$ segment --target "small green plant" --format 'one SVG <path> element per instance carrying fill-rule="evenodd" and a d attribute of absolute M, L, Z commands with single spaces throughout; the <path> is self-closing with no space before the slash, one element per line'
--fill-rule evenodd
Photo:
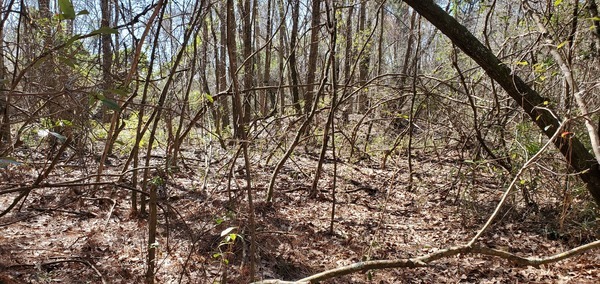
<path fill-rule="evenodd" d="M 150 183 L 155 185 L 158 186 L 163 186 L 165 184 L 164 179 L 159 176 L 154 176 L 156 177 L 153 177 L 151 181 L 150 182 Z"/>
<path fill-rule="evenodd" d="M 222 231 L 220 235 L 222 239 L 217 248 L 219 251 L 213 254 L 213 258 L 220 259 L 221 263 L 225 265 L 229 265 L 229 256 L 233 254 L 233 248 L 237 239 L 239 238 L 242 239 L 240 235 L 236 233 L 237 227 L 229 227 Z"/>

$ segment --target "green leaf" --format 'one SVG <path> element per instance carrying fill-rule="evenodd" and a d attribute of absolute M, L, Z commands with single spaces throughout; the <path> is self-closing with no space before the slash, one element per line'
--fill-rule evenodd
<path fill-rule="evenodd" d="M 67 127 L 73 126 L 73 123 L 71 121 L 63 119 L 60 120 L 55 123 L 56 126 L 62 126 L 60 127 L 69 126 Z"/>
<path fill-rule="evenodd" d="M 66 46 L 69 46 L 75 42 L 80 39 L 81 35 L 77 34 L 68 39 L 65 43 Z"/>
<path fill-rule="evenodd" d="M 102 34 L 117 34 L 118 32 L 118 30 L 113 28 L 107 27 L 102 27 L 98 29 L 93 31 L 90 33 L 91 35 Z"/>
<path fill-rule="evenodd" d="M 555 0 L 554 2 L 554 6 L 556 6 L 560 5 L 563 1 L 564 0 Z"/>
<path fill-rule="evenodd" d="M 102 95 L 99 95 L 99 100 L 107 107 L 112 110 L 119 111 L 120 109 L 118 103 L 113 100 L 109 99 Z"/>
<path fill-rule="evenodd" d="M 65 65 L 66 65 L 72 68 L 75 68 L 75 62 L 72 62 L 74 61 L 70 59 L 72 58 L 68 58 L 60 56 L 58 58 L 59 61 Z"/>
<path fill-rule="evenodd" d="M 122 89 L 119 88 L 115 89 L 110 89 L 107 91 L 114 93 L 123 97 L 127 95 L 128 94 L 128 90 L 126 89 Z"/>
<path fill-rule="evenodd" d="M 91 93 L 88 97 L 88 103 L 90 106 L 93 105 L 99 100 L 98 95 L 97 93 Z"/>
<path fill-rule="evenodd" d="M 529 63 L 526 61 L 520 61 L 516 62 L 516 65 L 527 66 Z"/>
<path fill-rule="evenodd" d="M 207 100 L 211 103 L 215 102 L 214 101 L 214 98 L 209 94 L 205 93 L 204 95 Z"/>
<path fill-rule="evenodd" d="M 61 15 L 64 19 L 68 19 L 72 20 L 75 19 L 76 14 L 75 13 L 74 7 L 71 1 L 69 0 L 58 0 L 59 7 L 62 14 Z"/>
<path fill-rule="evenodd" d="M 23 164 L 19 162 L 14 159 L 15 158 L 9 157 L 0 157 L 0 168 L 5 168 L 10 165 L 20 165 Z"/>
<path fill-rule="evenodd" d="M 559 49 L 565 46 L 569 41 L 564 41 L 558 45 L 557 48 L 558 49 Z"/>
<path fill-rule="evenodd" d="M 89 11 L 85 9 L 80 11 L 76 14 L 79 15 L 88 15 L 89 13 Z"/>

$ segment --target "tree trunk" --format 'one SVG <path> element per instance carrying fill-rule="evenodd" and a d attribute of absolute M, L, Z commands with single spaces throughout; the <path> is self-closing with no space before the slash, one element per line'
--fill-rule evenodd
<path fill-rule="evenodd" d="M 111 38 L 111 33 L 103 33 L 101 36 L 102 58 L 102 86 L 104 95 L 106 98 L 113 99 L 113 94 L 109 91 L 112 87 L 112 80 L 111 71 L 112 61 Z M 110 19 L 109 0 L 100 0 L 101 12 L 101 27 L 106 28 L 110 26 Z M 103 104 L 101 111 L 102 120 L 106 123 L 110 122 L 111 115 L 106 115 L 107 107 Z"/>
<path fill-rule="evenodd" d="M 518 76 L 514 75 L 511 69 L 503 63 L 470 32 L 431 0 L 403 0 L 422 16 L 427 19 L 443 33 L 457 46 L 483 68 L 489 76 L 501 85 L 506 92 L 517 102 L 533 121 L 548 137 L 552 137 L 558 129 L 562 120 L 548 108 L 537 108 L 536 106 L 543 105 L 544 99 Z M 576 136 L 572 137 L 560 137 L 553 142 L 554 144 L 564 156 L 574 172 L 578 172 L 597 204 L 600 204 L 600 170 L 599 165 L 595 158 Z"/>
<path fill-rule="evenodd" d="M 244 64 L 244 75 L 243 79 L 244 85 L 243 87 L 246 91 L 242 99 L 243 110 L 242 117 L 242 124 L 246 125 L 250 121 L 251 111 L 251 103 L 254 92 L 250 90 L 253 88 L 253 84 L 254 66 L 253 61 L 250 57 L 252 56 L 252 28 L 250 0 L 239 0 L 238 2 L 242 17 L 242 40 Z"/>
<path fill-rule="evenodd" d="M 229 59 L 229 71 L 230 77 L 233 87 L 232 109 L 234 137 L 240 140 L 243 136 L 244 127 L 243 126 L 244 118 L 240 93 L 240 88 L 236 73 L 237 67 L 237 55 L 236 32 L 236 26 L 233 0 L 226 0 L 226 13 L 227 25 L 226 30 L 227 48 Z"/>
<path fill-rule="evenodd" d="M 313 0 L 312 7 L 311 31 L 310 42 L 310 48 L 308 62 L 307 84 L 307 88 L 305 98 L 304 113 L 309 113 L 311 110 L 312 103 L 314 95 L 314 87 L 315 77 L 317 62 L 319 42 L 320 10 L 321 3 L 320 0 Z"/>
<path fill-rule="evenodd" d="M 360 6 L 359 13 L 359 33 L 361 42 L 364 46 L 364 50 L 359 59 L 359 83 L 362 87 L 362 85 L 366 84 L 369 69 L 371 49 L 369 44 L 363 41 L 370 40 L 368 33 L 368 27 L 371 24 L 366 22 L 367 1 L 363 1 Z M 369 100 L 368 93 L 364 90 L 360 92 L 359 97 L 357 97 L 359 101 L 358 106 L 358 111 L 363 114 L 368 108 L 369 104 Z"/>
<path fill-rule="evenodd" d="M 299 13 L 300 0 L 292 0 L 292 26 L 290 43 L 289 66 L 291 79 L 292 89 L 291 87 L 292 95 L 292 103 L 296 111 L 296 114 L 299 115 L 303 112 L 300 104 L 299 93 L 299 80 L 298 76 L 297 67 L 296 53 L 297 45 Z"/>
<path fill-rule="evenodd" d="M 351 1 L 348 6 L 348 14 L 345 23 L 346 26 L 344 31 L 346 40 L 345 39 L 344 64 L 343 68 L 344 80 L 344 90 L 351 84 L 352 78 L 351 62 L 353 57 L 353 48 L 352 23 L 354 8 L 352 0 Z M 352 104 L 349 105 L 351 106 L 342 108 L 342 122 L 346 124 L 349 120 L 349 117 L 352 112 Z"/>
<path fill-rule="evenodd" d="M 252 41 L 252 47 L 253 51 L 261 50 L 261 36 L 260 23 L 259 19 L 262 19 L 258 16 L 259 10 L 258 12 L 259 5 L 257 0 L 252 0 L 252 14 L 251 21 L 253 26 L 252 33 L 253 34 Z M 263 78 L 262 73 L 262 58 L 257 54 L 252 58 L 253 66 L 253 70 L 251 78 L 253 87 L 259 86 L 262 79 Z M 254 105 L 253 113 L 259 116 L 262 116 L 262 109 L 261 105 L 263 105 L 256 91 L 252 91 L 252 101 Z M 263 38 L 268 39 L 267 36 Z"/>
<path fill-rule="evenodd" d="M 267 9 L 266 32 L 265 37 L 268 41 L 265 47 L 265 53 L 263 85 L 269 85 L 271 80 L 270 67 L 271 63 L 272 51 L 272 41 L 268 39 L 270 39 L 272 35 L 272 21 L 271 14 L 272 0 L 267 0 Z M 269 90 L 265 90 L 264 96 L 262 102 L 262 115 L 266 115 L 266 114 L 271 112 L 275 104 L 275 99 L 273 95 L 275 91 Z"/>
<path fill-rule="evenodd" d="M 12 143 L 11 139 L 10 126 L 9 105 L 9 101 L 10 91 L 3 91 L 7 89 L 6 84 L 3 79 L 0 83 L 0 92 L 0 153 L 6 152 Z M 0 49 L 0 78 L 7 78 L 8 74 L 5 64 L 4 49 Z M 8 16 L 8 12 L 2 19 L 0 23 L 0 41 L 4 43 L 4 24 Z"/>
<path fill-rule="evenodd" d="M 351 68 L 351 63 L 353 55 L 352 45 L 353 41 L 352 32 L 352 23 L 354 7 L 353 4 L 349 6 L 348 16 L 346 21 L 345 38 L 346 36 L 345 48 L 344 71 L 343 69 L 344 75 L 344 84 L 349 85 L 352 79 Z"/>
<path fill-rule="evenodd" d="M 600 20 L 599 16 L 598 7 L 595 1 L 596 0 L 588 0 L 587 3 L 588 14 L 592 20 L 592 25 L 591 29 L 593 34 L 595 37 L 595 44 L 596 52 L 597 52 L 596 56 L 600 57 Z"/>
<path fill-rule="evenodd" d="M 385 10 L 383 6 L 382 5 L 382 9 L 379 9 L 379 15 L 377 15 L 381 18 L 379 20 L 380 26 L 377 48 L 378 48 L 377 53 L 377 75 L 381 75 L 382 74 L 383 62 L 383 45 L 384 39 L 383 41 L 384 28 L 385 24 L 384 22 Z"/>
<path fill-rule="evenodd" d="M 222 14 L 225 9 L 226 11 L 225 2 L 222 1 L 221 14 L 219 14 L 220 30 L 220 42 L 218 50 L 219 56 L 216 65 L 217 79 L 217 91 L 220 92 L 227 90 L 226 58 L 227 52 L 227 22 L 226 15 Z M 221 107 L 222 129 L 227 129 L 231 124 L 230 120 L 229 101 L 229 96 L 224 96 L 218 99 L 219 103 L 217 108 Z"/>
<path fill-rule="evenodd" d="M 279 16 L 281 23 L 281 27 L 279 31 L 279 42 L 278 55 L 279 67 L 279 85 L 284 85 L 285 81 L 285 54 L 287 54 L 286 37 L 287 26 L 285 18 L 287 14 L 284 10 L 283 0 L 279 0 L 278 3 Z M 285 88 L 278 88 L 279 98 L 279 112 L 284 115 L 285 109 Z"/>

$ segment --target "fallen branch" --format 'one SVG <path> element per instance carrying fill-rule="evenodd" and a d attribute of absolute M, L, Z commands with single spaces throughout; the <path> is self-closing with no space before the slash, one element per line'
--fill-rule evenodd
<path fill-rule="evenodd" d="M 9 269 L 19 267 L 34 267 L 39 266 L 43 267 L 56 264 L 72 262 L 84 264 L 94 271 L 96 275 L 100 278 L 101 282 L 101 283 L 105 284 L 107 283 L 104 278 L 103 275 L 93 264 L 86 260 L 79 258 L 73 258 L 69 259 L 64 259 L 53 261 L 46 262 L 39 264 L 18 264 L 5 267 Z"/>
<path fill-rule="evenodd" d="M 386 260 L 376 260 L 360 262 L 337 268 L 321 272 L 294 282 L 278 280 L 266 280 L 255 282 L 255 284 L 278 283 L 313 283 L 358 272 L 376 269 L 399 268 L 407 268 L 426 267 L 429 263 L 439 259 L 445 258 L 461 254 L 479 254 L 498 257 L 512 262 L 520 266 L 532 266 L 537 267 L 544 264 L 554 263 L 579 254 L 589 250 L 595 249 L 600 247 L 600 240 L 560 253 L 545 258 L 527 257 L 522 257 L 505 251 L 481 247 L 477 247 L 461 246 L 444 249 L 438 251 L 424 256 L 406 259 Z"/>

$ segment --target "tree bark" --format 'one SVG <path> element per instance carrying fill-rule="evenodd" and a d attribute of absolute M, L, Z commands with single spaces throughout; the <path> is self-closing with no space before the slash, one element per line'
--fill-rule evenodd
<path fill-rule="evenodd" d="M 343 73 L 344 71 L 344 81 L 346 85 L 349 85 L 352 79 L 351 68 L 351 63 L 353 55 L 352 44 L 353 40 L 352 33 L 352 23 L 354 7 L 353 5 L 349 5 L 348 9 L 349 9 L 347 18 L 346 23 L 345 35 L 346 39 L 345 46 L 345 55 Z"/>
<path fill-rule="evenodd" d="M 111 34 L 107 33 L 103 33 L 101 36 L 102 58 L 102 74 L 103 86 L 102 86 L 104 95 L 106 98 L 113 99 L 113 94 L 109 91 L 112 87 L 112 78 L 111 73 L 112 59 L 111 38 Z M 106 28 L 110 26 L 110 17 L 109 0 L 100 0 L 101 12 L 101 27 Z M 106 123 L 110 122 L 111 115 L 106 115 L 107 108 L 104 104 L 101 111 L 102 119 Z"/>
<path fill-rule="evenodd" d="M 226 70 L 227 40 L 227 22 L 226 15 L 222 12 L 226 10 L 226 6 L 225 2 L 221 2 L 221 12 L 218 16 L 220 25 L 219 29 L 220 35 L 220 42 L 218 50 L 219 56 L 216 65 L 217 79 L 217 91 L 220 92 L 227 90 L 227 74 Z M 226 129 L 231 126 L 230 120 L 229 101 L 229 96 L 225 96 L 219 99 L 219 104 L 217 107 L 220 112 L 222 122 L 221 129 Z"/>
<path fill-rule="evenodd" d="M 470 32 L 431 0 L 403 0 L 422 16 L 428 20 L 443 33 L 457 46 L 483 68 L 489 76 L 501 85 L 506 92 L 516 101 L 532 120 L 549 138 L 557 131 L 562 120 L 558 115 L 546 107 L 542 108 L 536 106 L 543 106 L 544 99 L 518 76 L 514 75 L 511 69 L 503 63 Z M 561 137 L 552 142 L 563 155 L 573 171 L 578 172 L 597 204 L 600 204 L 600 170 L 599 165 L 595 158 L 576 136 L 570 137 Z"/>
<path fill-rule="evenodd" d="M 597 52 L 596 56 L 600 56 L 600 22 L 598 8 L 596 3 L 595 0 L 588 0 L 587 3 L 588 14 L 592 20 L 592 26 L 591 28 L 592 32 L 595 37 L 595 47 Z"/>
<path fill-rule="evenodd" d="M 236 28 L 234 8 L 232 0 L 228 0 L 226 3 L 226 12 L 227 26 L 226 30 L 227 38 L 227 48 L 230 68 L 229 69 L 230 77 L 233 87 L 232 109 L 234 137 L 240 139 L 243 137 L 244 127 L 243 128 L 244 117 L 240 93 L 240 88 L 236 73 L 237 67 L 237 55 L 236 32 Z"/>
<path fill-rule="evenodd" d="M 292 103 L 296 111 L 296 114 L 299 115 L 302 113 L 302 110 L 299 99 L 299 82 L 297 68 L 297 64 L 296 51 L 297 45 L 299 13 L 300 5 L 299 0 L 292 0 L 292 26 L 290 44 L 289 65 L 290 63 L 290 74 L 292 86 Z"/>
<path fill-rule="evenodd" d="M 307 88 L 305 98 L 304 112 L 308 114 L 311 110 L 312 102 L 313 98 L 315 77 L 317 62 L 319 42 L 320 10 L 321 3 L 320 0 L 313 0 L 312 7 L 311 31 L 310 42 L 310 48 L 308 62 L 307 84 Z"/>
<path fill-rule="evenodd" d="M 248 91 L 245 93 L 242 102 L 243 107 L 242 120 L 242 124 L 246 125 L 250 121 L 251 111 L 251 104 L 253 91 L 250 91 L 253 87 L 254 64 L 251 58 L 252 54 L 252 28 L 250 0 L 239 0 L 238 3 L 242 17 L 242 47 L 243 45 L 244 73 L 243 79 L 244 89 Z"/>
<path fill-rule="evenodd" d="M 272 40 L 267 40 L 265 51 L 265 55 L 263 81 L 263 85 L 269 85 L 271 78 L 270 69 L 272 53 Z M 266 90 L 263 97 L 262 102 L 262 115 L 266 115 L 266 114 L 271 112 L 275 104 L 274 92 L 271 90 Z M 271 14 L 272 0 L 267 0 L 267 10 L 266 31 L 265 38 L 267 39 L 271 38 L 272 34 L 272 21 Z"/>
<path fill-rule="evenodd" d="M 360 5 L 359 14 L 359 37 L 361 40 L 361 44 L 364 44 L 364 50 L 359 59 L 359 82 L 361 86 L 367 82 L 367 78 L 369 70 L 370 58 L 371 53 L 371 49 L 370 45 L 365 42 L 370 40 L 369 33 L 368 28 L 369 30 L 370 23 L 367 23 L 366 19 L 367 1 L 363 1 Z M 369 97 L 367 92 L 364 90 L 359 93 L 358 99 L 359 103 L 358 105 L 358 109 L 360 113 L 364 113 L 368 109 L 369 103 Z"/>
<path fill-rule="evenodd" d="M 8 149 L 12 142 L 11 138 L 10 119 L 9 112 L 10 98 L 10 91 L 0 91 L 0 153 L 1 153 Z M 0 78 L 4 79 L 8 77 L 8 74 L 5 63 L 4 49 L 0 49 Z M 4 43 L 4 25 L 8 17 L 7 13 L 0 21 L 0 41 Z M 0 83 L 0 90 L 7 90 L 6 84 L 3 79 Z M 9 5 L 9 7 L 12 7 L 13 3 L 12 1 Z"/>
<path fill-rule="evenodd" d="M 287 9 L 284 13 L 284 7 L 283 0 L 277 1 L 278 9 L 279 20 L 281 21 L 281 27 L 279 30 L 279 47 L 277 48 L 278 52 L 278 58 L 279 80 L 279 86 L 284 85 L 285 81 L 285 54 L 287 54 L 286 49 L 286 35 L 287 27 L 286 23 Z M 283 114 L 285 109 L 285 89 L 279 87 L 278 92 L 278 96 L 279 102 L 275 103 L 280 105 L 279 110 L 280 113 Z M 275 111 L 277 111 L 277 105 L 274 106 Z"/>

